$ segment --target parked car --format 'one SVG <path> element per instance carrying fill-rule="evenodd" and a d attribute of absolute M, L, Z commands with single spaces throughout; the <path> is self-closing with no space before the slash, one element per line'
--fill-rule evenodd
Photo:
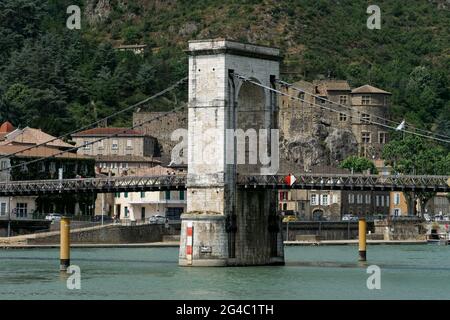
<path fill-rule="evenodd" d="M 282 221 L 285 222 L 295 222 L 300 220 L 294 215 L 287 215 L 289 216 L 285 216 Z"/>
<path fill-rule="evenodd" d="M 111 217 L 107 215 L 96 215 L 92 218 L 92 222 L 102 222 L 102 216 L 103 218 L 103 222 L 111 222 L 113 221 L 112 217 Z"/>
<path fill-rule="evenodd" d="M 149 218 L 149 223 L 152 224 L 164 224 L 166 220 L 166 218 L 164 216 L 160 215 L 154 215 Z"/>
<path fill-rule="evenodd" d="M 61 220 L 62 216 L 61 214 L 55 213 L 50 213 L 46 215 L 45 219 L 51 221 L 57 221 Z"/>
<path fill-rule="evenodd" d="M 358 217 L 350 214 L 346 214 L 348 215 L 344 215 L 342 218 L 342 221 L 358 221 Z"/>

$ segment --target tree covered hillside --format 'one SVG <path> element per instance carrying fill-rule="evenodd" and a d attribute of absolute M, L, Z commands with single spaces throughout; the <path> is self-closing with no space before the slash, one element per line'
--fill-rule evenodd
<path fill-rule="evenodd" d="M 122 108 L 164 88 L 187 74 L 187 58 L 184 52 L 188 40 L 222 37 L 236 40 L 280 47 L 284 56 L 283 67 L 283 79 L 290 81 L 303 79 L 310 80 L 328 76 L 349 80 L 352 86 L 368 83 L 392 92 L 392 116 L 396 121 L 406 117 L 407 122 L 450 136 L 450 6 L 446 0 L 376 1 L 381 9 L 381 30 L 370 30 L 366 27 L 368 2 L 349 0 L 272 0 L 219 1 L 215 0 L 135 0 L 1 0 L 0 8 L 0 121 L 7 119 L 20 126 L 31 125 L 55 134 L 62 133 Z M 81 30 L 66 29 L 67 5 L 78 4 L 82 11 Z M 112 48 L 120 44 L 148 44 L 148 51 L 142 56 L 117 51 Z M 170 95 L 156 103 L 159 108 L 169 108 L 174 102 L 184 98 L 184 93 L 179 91 L 178 96 Z M 131 124 L 131 114 L 125 114 L 109 124 Z"/>

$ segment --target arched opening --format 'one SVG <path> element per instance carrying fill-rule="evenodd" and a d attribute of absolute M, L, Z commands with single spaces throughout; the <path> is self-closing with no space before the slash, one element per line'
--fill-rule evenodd
<path fill-rule="evenodd" d="M 317 209 L 313 211 L 313 221 L 323 221 L 324 219 L 324 211 L 321 209 Z"/>
<path fill-rule="evenodd" d="M 236 114 L 236 134 L 241 136 L 237 138 L 236 148 L 237 164 L 237 171 L 241 174 L 256 174 L 260 172 L 258 153 L 258 140 L 259 129 L 265 128 L 266 117 L 265 108 L 265 103 L 266 99 L 264 89 L 250 82 L 244 82 L 240 88 L 238 95 L 238 100 Z"/>

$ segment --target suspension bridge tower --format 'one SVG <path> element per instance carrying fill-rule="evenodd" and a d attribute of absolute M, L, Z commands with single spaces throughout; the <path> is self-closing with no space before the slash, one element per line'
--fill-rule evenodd
<path fill-rule="evenodd" d="M 249 82 L 240 80 L 236 75 L 241 75 L 263 86 L 275 88 L 275 81 L 279 76 L 279 65 L 280 57 L 278 49 L 235 42 L 222 39 L 189 41 L 188 167 L 187 192 L 187 212 L 181 216 L 182 223 L 179 264 L 185 266 L 275 265 L 284 263 L 284 253 L 281 229 L 281 222 L 277 215 L 277 196 L 275 190 L 243 189 L 237 188 L 236 183 L 238 175 L 256 175 L 268 173 L 267 161 L 263 163 L 260 157 L 261 144 L 265 138 L 269 153 L 278 155 L 278 150 L 270 150 L 270 134 L 266 137 L 257 136 L 258 160 L 250 160 L 254 154 L 255 141 L 250 134 L 243 140 L 237 139 L 231 132 L 259 133 L 261 129 L 277 129 L 277 94 Z"/>

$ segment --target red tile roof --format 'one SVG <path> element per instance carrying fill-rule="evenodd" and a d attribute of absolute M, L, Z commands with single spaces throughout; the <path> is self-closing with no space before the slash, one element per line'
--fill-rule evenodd
<path fill-rule="evenodd" d="M 7 121 L 3 123 L 0 127 L 0 133 L 8 133 L 13 131 L 15 130 L 14 126 L 9 122 Z"/>
<path fill-rule="evenodd" d="M 72 135 L 75 137 L 80 136 L 107 136 L 116 134 L 120 136 L 140 136 L 145 135 L 141 132 L 136 130 L 124 128 L 114 127 L 109 127 L 103 128 L 94 128 L 82 131 Z"/>

